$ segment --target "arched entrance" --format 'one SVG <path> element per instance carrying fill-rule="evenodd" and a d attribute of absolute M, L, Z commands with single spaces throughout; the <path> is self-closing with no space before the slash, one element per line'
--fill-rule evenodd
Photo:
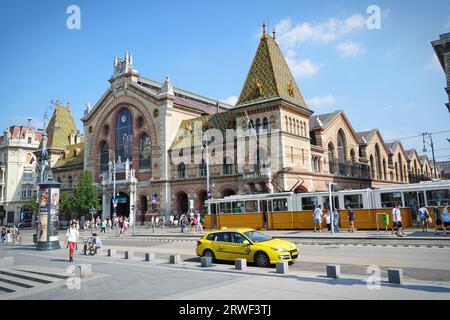
<path fill-rule="evenodd" d="M 181 214 L 184 214 L 188 212 L 189 210 L 189 202 L 188 195 L 184 192 L 180 192 L 177 197 L 178 208 Z"/>
<path fill-rule="evenodd" d="M 303 186 L 298 186 L 295 190 L 294 192 L 297 193 L 304 193 L 308 192 L 307 188 Z"/>
<path fill-rule="evenodd" d="M 227 189 L 224 189 L 221 193 L 223 197 L 227 197 L 229 196 L 236 195 L 236 193 L 233 189 L 229 188 L 225 188 Z"/>
<path fill-rule="evenodd" d="M 116 212 L 116 216 L 120 216 L 129 217 L 130 209 L 130 198 L 128 194 L 121 192 L 120 192 L 116 199 L 117 205 Z M 111 216 L 112 218 L 114 214 L 114 210 L 113 199 L 111 199 Z"/>

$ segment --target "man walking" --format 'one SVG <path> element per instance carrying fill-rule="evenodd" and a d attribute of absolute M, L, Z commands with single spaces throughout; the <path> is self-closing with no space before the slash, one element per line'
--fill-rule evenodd
<path fill-rule="evenodd" d="M 400 205 L 398 202 L 393 209 L 392 212 L 392 213 L 394 228 L 396 230 L 396 234 L 398 237 L 402 237 L 407 236 L 403 233 L 402 222 L 400 207 Z"/>
<path fill-rule="evenodd" d="M 69 249 L 69 262 L 73 262 L 74 250 L 77 243 L 79 239 L 79 233 L 77 228 L 77 224 L 76 222 L 72 222 L 71 226 L 67 229 L 66 236 L 66 247 L 68 243 Z"/>
<path fill-rule="evenodd" d="M 321 205 L 318 205 L 314 211 L 313 215 L 314 225 L 314 232 L 316 232 L 318 227 L 320 233 L 321 231 L 321 226 L 323 213 L 322 212 Z"/>

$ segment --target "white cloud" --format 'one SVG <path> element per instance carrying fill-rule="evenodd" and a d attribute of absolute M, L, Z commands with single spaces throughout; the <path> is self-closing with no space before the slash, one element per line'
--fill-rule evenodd
<path fill-rule="evenodd" d="M 309 77 L 314 75 L 317 74 L 322 67 L 322 65 L 320 65 L 316 64 L 309 59 L 300 60 L 296 60 L 295 58 L 291 56 L 292 57 L 287 56 L 286 61 L 294 77 L 298 78 L 303 77 Z"/>
<path fill-rule="evenodd" d="M 277 37 L 279 44 L 285 48 L 292 48 L 308 41 L 329 42 L 333 41 L 355 30 L 366 28 L 366 21 L 363 15 L 358 14 L 354 14 L 343 20 L 332 18 L 325 22 L 314 24 L 308 22 L 304 22 L 293 26 L 291 19 L 287 18 L 280 21 L 276 26 L 278 36 Z"/>
<path fill-rule="evenodd" d="M 329 94 L 330 95 L 322 96 L 317 96 L 312 98 L 308 100 L 308 104 L 314 107 L 321 107 L 331 105 L 336 103 L 336 101 L 335 97 Z"/>
<path fill-rule="evenodd" d="M 350 57 L 355 57 L 365 52 L 365 49 L 362 48 L 360 43 L 354 43 L 354 42 L 350 40 L 350 41 L 343 42 L 339 44 L 336 48 L 339 52 L 341 56 L 341 57 L 345 58 Z"/>
<path fill-rule="evenodd" d="M 224 100 L 221 100 L 225 103 L 229 104 L 233 106 L 235 106 L 238 100 L 238 97 L 234 96 L 231 96 L 229 97 Z"/>
<path fill-rule="evenodd" d="M 441 68 L 442 68 L 438 58 L 437 57 L 437 56 L 434 52 L 431 57 L 429 59 L 427 63 L 425 64 L 425 68 L 431 70 L 441 70 Z"/>
<path fill-rule="evenodd" d="M 404 103 L 399 106 L 403 107 L 410 108 L 412 107 L 415 107 L 416 105 L 416 103 L 414 102 L 406 102 L 408 103 Z"/>

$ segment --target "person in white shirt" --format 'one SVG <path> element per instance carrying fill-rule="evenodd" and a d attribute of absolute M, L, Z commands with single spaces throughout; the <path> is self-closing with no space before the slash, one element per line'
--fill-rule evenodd
<path fill-rule="evenodd" d="M 419 215 L 423 228 L 423 232 L 428 232 L 428 227 L 430 215 L 425 205 L 422 205 L 420 209 L 419 210 Z"/>
<path fill-rule="evenodd" d="M 400 208 L 400 204 L 398 202 L 393 209 L 392 212 L 392 218 L 394 226 L 394 228 L 396 231 L 396 235 L 400 237 L 402 237 L 406 236 L 403 232 L 402 221 Z"/>
<path fill-rule="evenodd" d="M 314 211 L 313 215 L 314 225 L 314 232 L 318 231 L 317 230 L 318 227 L 319 231 L 320 233 L 321 231 L 321 225 L 323 213 L 322 212 L 321 205 L 318 205 Z"/>
<path fill-rule="evenodd" d="M 74 250 L 75 247 L 79 239 L 79 233 L 77 227 L 77 222 L 72 222 L 71 226 L 67 229 L 66 238 L 66 247 L 68 243 L 70 249 L 69 252 L 69 262 L 73 262 Z"/>

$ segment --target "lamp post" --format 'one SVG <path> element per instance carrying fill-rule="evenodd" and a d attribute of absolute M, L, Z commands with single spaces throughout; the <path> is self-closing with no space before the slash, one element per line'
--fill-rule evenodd
<path fill-rule="evenodd" d="M 335 183 L 329 182 L 328 185 L 329 204 L 330 215 L 331 223 L 331 234 L 334 234 L 334 220 L 333 207 L 332 190 L 332 186 L 334 185 L 338 185 Z"/>

